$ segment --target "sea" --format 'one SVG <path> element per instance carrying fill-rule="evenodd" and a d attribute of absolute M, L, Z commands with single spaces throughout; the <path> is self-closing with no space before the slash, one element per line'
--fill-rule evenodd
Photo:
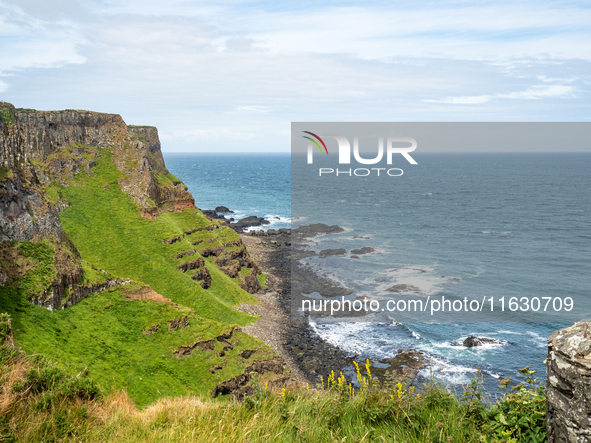
<path fill-rule="evenodd" d="M 328 276 L 359 294 L 378 294 L 387 297 L 386 287 L 399 284 L 413 285 L 425 296 L 476 297 L 571 297 L 575 300 L 591 299 L 591 153 L 461 153 L 453 154 L 413 153 L 422 171 L 396 178 L 388 192 L 369 196 L 363 201 L 349 199 L 347 192 L 331 189 L 330 181 L 322 192 L 292 193 L 290 154 L 178 154 L 164 153 L 169 170 L 187 185 L 200 209 L 212 209 L 222 204 L 233 210 L 236 219 L 249 215 L 263 216 L 272 222 L 266 228 L 295 227 L 306 222 L 305 212 L 314 213 L 313 221 L 345 228 L 343 233 L 317 237 L 308 244 L 316 252 L 332 248 L 352 249 L 367 246 L 375 251 L 355 260 L 351 255 L 307 258 L 305 263 L 318 274 Z M 584 318 L 588 311 L 576 307 L 559 321 L 531 321 L 471 322 L 468 315 L 464 321 L 401 322 L 392 317 L 390 321 L 328 322 L 310 316 L 311 326 L 321 337 L 348 352 L 373 361 L 394 356 L 398 349 L 419 349 L 433 362 L 429 373 L 453 385 L 467 384 L 481 367 L 489 391 L 494 391 L 498 380 L 508 377 L 519 379 L 518 369 L 530 366 L 543 380 L 548 337 L 556 330 Z M 497 339 L 500 343 L 471 348 L 462 346 L 463 339 L 471 335 Z M 292 198 L 298 199 L 298 219 L 292 220 Z M 376 218 L 389 222 L 375 223 Z"/>

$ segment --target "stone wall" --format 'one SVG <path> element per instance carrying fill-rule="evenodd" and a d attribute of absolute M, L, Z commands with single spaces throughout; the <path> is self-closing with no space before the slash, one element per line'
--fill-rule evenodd
<path fill-rule="evenodd" d="M 583 320 L 569 327 L 556 331 L 548 340 L 547 375 L 546 395 L 547 399 L 547 419 L 548 443 L 567 443 L 591 442 L 591 320 Z"/>

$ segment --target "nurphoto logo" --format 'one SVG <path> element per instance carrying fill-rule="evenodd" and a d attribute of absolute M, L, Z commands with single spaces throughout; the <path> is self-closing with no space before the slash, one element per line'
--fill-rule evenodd
<path fill-rule="evenodd" d="M 355 161 L 360 164 L 367 165 L 375 165 L 383 160 L 385 150 L 386 155 L 387 164 L 392 166 L 392 159 L 395 154 L 400 154 L 412 165 L 418 164 L 410 154 L 417 148 L 417 141 L 410 137 L 391 136 L 378 138 L 378 151 L 376 156 L 372 158 L 365 158 L 361 156 L 359 145 L 359 137 L 355 136 L 353 139 L 353 156 Z M 301 131 L 312 136 L 304 135 L 302 137 L 308 140 L 307 145 L 307 164 L 313 164 L 315 148 L 318 148 L 321 154 L 329 154 L 327 146 L 323 139 L 329 137 L 333 138 L 337 141 L 338 147 L 338 164 L 351 164 L 351 144 L 348 138 L 342 135 L 336 134 L 324 134 L 318 135 L 308 131 Z M 353 176 L 369 176 L 374 170 L 379 177 L 381 171 L 385 171 L 388 176 L 399 176 L 403 175 L 403 170 L 399 168 L 366 168 L 348 169 L 342 170 L 330 168 L 319 168 L 319 176 L 331 174 Z M 384 148 L 384 139 L 386 139 L 386 151 Z"/>

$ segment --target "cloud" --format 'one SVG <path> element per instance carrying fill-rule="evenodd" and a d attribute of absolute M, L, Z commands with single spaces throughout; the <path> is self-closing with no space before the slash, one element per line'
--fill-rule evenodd
<path fill-rule="evenodd" d="M 250 105 L 246 106 L 237 106 L 236 108 L 236 112 L 241 113 L 260 113 L 258 114 L 266 113 L 270 112 L 272 109 L 271 107 L 255 105 Z"/>
<path fill-rule="evenodd" d="M 551 86 L 537 85 L 525 91 L 515 92 L 507 94 L 497 94 L 498 97 L 513 99 L 538 100 L 544 98 L 559 98 L 571 95 L 574 91 L 574 87 L 565 85 L 553 85 Z"/>
<path fill-rule="evenodd" d="M 483 95 L 478 96 L 474 96 L 454 97 L 449 97 L 441 100 L 429 99 L 422 100 L 426 103 L 435 103 L 458 104 L 480 104 L 488 102 L 494 96 Z"/>
<path fill-rule="evenodd" d="M 459 97 L 449 97 L 441 100 L 431 99 L 423 99 L 427 103 L 438 103 L 463 105 L 482 104 L 495 99 L 508 99 L 537 100 L 547 98 L 563 98 L 572 95 L 575 89 L 571 86 L 561 85 L 553 85 L 549 86 L 543 85 L 536 85 L 524 91 L 506 93 L 500 93 L 492 95 L 467 96 Z"/>
<path fill-rule="evenodd" d="M 164 132 L 161 135 L 164 140 L 172 140 L 181 139 L 190 142 L 216 142 L 222 140 L 228 140 L 236 142 L 248 141 L 256 138 L 256 134 L 250 132 L 238 130 L 234 127 L 217 127 L 219 128 L 197 129 L 190 129 L 190 128 L 178 130 L 171 133 Z"/>
<path fill-rule="evenodd" d="M 26 0 L 10 2 L 0 0 L 0 58 L 1 98 L 18 106 L 44 109 L 77 108 L 120 113 L 128 123 L 156 125 L 161 131 L 164 150 L 210 149 L 212 141 L 219 150 L 288 150 L 290 121 L 384 121 L 555 120 L 591 118 L 588 84 L 591 80 L 590 30 L 591 10 L 574 6 L 566 7 L 544 2 L 495 5 L 490 3 L 422 4 L 323 6 L 287 2 L 278 4 L 228 0 L 209 4 L 185 0 L 116 2 L 109 0 L 78 1 L 74 0 Z"/>
<path fill-rule="evenodd" d="M 54 68 L 70 63 L 84 63 L 87 59 L 78 53 L 78 46 L 85 42 L 76 23 L 63 21 L 47 22 L 27 15 L 20 7 L 0 2 L 0 38 L 2 42 L 0 46 L 0 75 L 10 71 L 32 68 Z"/>

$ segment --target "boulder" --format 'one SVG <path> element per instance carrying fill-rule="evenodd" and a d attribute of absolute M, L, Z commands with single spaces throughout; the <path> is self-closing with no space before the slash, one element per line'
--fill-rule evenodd
<path fill-rule="evenodd" d="M 463 346 L 468 347 L 474 347 L 481 346 L 484 344 L 500 344 L 504 343 L 500 340 L 492 338 L 472 336 L 468 336 L 463 342 Z"/>
<path fill-rule="evenodd" d="M 228 208 L 224 206 L 219 206 L 215 208 L 215 211 L 218 213 L 234 213 L 234 211 L 233 211 Z"/>

